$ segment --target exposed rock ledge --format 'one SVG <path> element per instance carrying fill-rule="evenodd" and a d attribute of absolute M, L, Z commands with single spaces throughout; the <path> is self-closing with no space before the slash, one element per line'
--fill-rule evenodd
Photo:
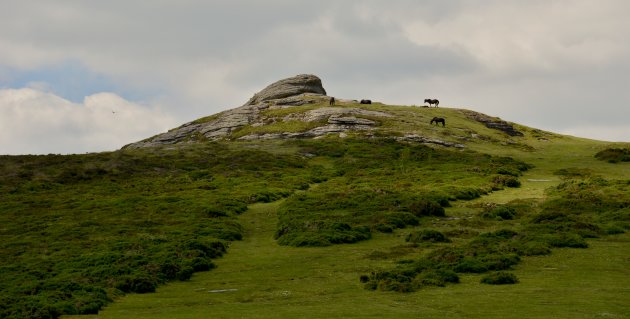
<path fill-rule="evenodd" d="M 511 136 L 523 136 L 524 134 L 516 129 L 509 123 L 500 119 L 491 117 L 487 115 L 480 113 L 472 111 L 466 110 L 461 111 L 469 118 L 484 124 L 486 127 L 499 130 Z"/>
<path fill-rule="evenodd" d="M 220 113 L 213 119 L 205 122 L 195 121 L 185 124 L 168 132 L 134 143 L 125 146 L 122 148 L 139 148 L 182 143 L 195 140 L 200 137 L 213 140 L 227 137 L 231 133 L 238 128 L 255 123 L 260 119 L 259 112 L 273 105 L 286 106 L 293 106 L 316 102 L 316 97 L 323 98 L 326 92 L 321 83 L 321 79 L 316 76 L 303 74 L 275 82 L 256 94 L 243 106 Z"/>
<path fill-rule="evenodd" d="M 402 137 L 397 137 L 396 140 L 403 141 L 408 141 L 420 143 L 425 144 L 434 144 L 449 147 L 461 148 L 465 148 L 465 145 L 461 144 L 444 141 L 437 139 L 435 139 L 429 138 L 414 134 L 410 134 L 412 135 L 406 135 Z"/>

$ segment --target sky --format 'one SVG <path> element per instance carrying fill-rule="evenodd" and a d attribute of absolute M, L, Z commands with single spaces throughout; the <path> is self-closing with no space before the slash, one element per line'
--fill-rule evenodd
<path fill-rule="evenodd" d="M 119 0 L 97 1 L 73 0 L 0 0 L 0 154 L 60 154 L 111 151 L 190 121 L 244 104 L 253 94 L 275 81 L 299 74 L 319 75 L 329 95 L 350 99 L 366 98 L 388 104 L 421 105 L 425 98 L 439 98 L 441 107 L 467 108 L 521 124 L 558 133 L 609 141 L 630 141 L 630 0 L 395 0 L 383 1 L 276 0 L 256 1 L 232 0 Z"/>

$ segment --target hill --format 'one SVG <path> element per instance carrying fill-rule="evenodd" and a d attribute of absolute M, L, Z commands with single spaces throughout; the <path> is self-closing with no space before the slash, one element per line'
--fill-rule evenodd
<path fill-rule="evenodd" d="M 203 317 L 212 312 L 221 317 L 257 316 L 362 317 L 368 316 L 417 317 L 418 306 L 438 317 L 448 316 L 448 311 L 440 309 L 440 301 L 415 300 L 413 296 L 440 294 L 447 305 L 449 292 L 489 291 L 480 281 L 498 283 L 520 280 L 525 290 L 550 278 L 532 278 L 543 269 L 518 270 L 538 258 L 566 258 L 585 255 L 576 249 L 592 250 L 602 269 L 594 271 L 585 264 L 566 276 L 569 282 L 598 277 L 589 286 L 594 292 L 577 295 L 562 289 L 563 281 L 547 287 L 550 297 L 562 290 L 566 302 L 550 311 L 566 317 L 574 304 L 603 293 L 604 300 L 586 304 L 593 317 L 603 312 L 620 317 L 628 313 L 624 280 L 630 268 L 622 252 L 627 250 L 630 225 L 630 166 L 622 160 L 628 146 L 559 135 L 523 126 L 469 110 L 361 103 L 337 98 L 333 106 L 318 78 L 303 75 L 273 83 L 240 107 L 191 122 L 163 134 L 129 145 L 116 152 L 80 155 L 0 156 L 0 292 L 0 318 L 45 318 L 76 314 L 94 314 L 109 305 L 98 317 Z M 470 306 L 462 311 L 489 316 L 469 305 L 481 300 L 469 294 L 460 301 Z M 390 305 L 396 300 L 405 300 L 395 311 L 369 304 L 371 299 Z M 446 119 L 445 126 L 429 123 L 434 116 Z M 619 161 L 609 161 L 614 154 L 622 154 Z M 533 309 L 519 303 L 522 312 Z"/>

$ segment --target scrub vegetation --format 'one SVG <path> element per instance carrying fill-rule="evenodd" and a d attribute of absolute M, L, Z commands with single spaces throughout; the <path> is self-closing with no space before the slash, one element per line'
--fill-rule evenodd
<path fill-rule="evenodd" d="M 623 280 L 605 280 L 628 274 L 620 250 L 628 249 L 627 233 L 630 228 L 630 173 L 622 147 L 557 135 L 518 126 L 526 135 L 517 140 L 468 119 L 457 109 L 424 109 L 376 104 L 364 108 L 392 113 L 396 117 L 383 122 L 383 131 L 373 135 L 349 134 L 348 138 L 327 137 L 322 139 L 204 142 L 183 145 L 82 155 L 0 156 L 0 318 L 55 318 L 65 315 L 105 318 L 206 318 L 210 312 L 218 317 L 408 317 L 493 317 L 476 303 L 492 304 L 497 317 L 510 317 L 513 311 L 501 312 L 501 300 L 485 300 L 498 289 L 517 300 L 530 291 L 568 298 L 549 312 L 570 318 L 564 303 L 599 309 L 603 301 L 584 302 L 593 295 L 558 289 L 582 279 L 594 292 L 604 277 L 607 300 L 623 299 Z M 424 126 L 443 140 L 459 141 L 473 135 L 464 150 L 399 141 L 400 131 Z M 582 258 L 560 283 L 540 276 L 543 262 L 563 263 L 566 258 L 588 250 L 597 258 Z M 448 126 L 435 128 L 423 122 L 435 115 L 448 118 Z M 307 129 L 290 123 L 274 125 L 269 133 Z M 630 309 L 619 303 L 598 312 L 622 315 Z M 531 304 L 517 302 L 502 306 L 536 313 Z M 446 310 L 455 306 L 471 306 L 458 315 Z M 549 282 L 555 285 L 542 292 L 537 287 Z M 273 111 L 285 117 L 291 109 Z M 296 107 L 302 113 L 313 106 Z"/>

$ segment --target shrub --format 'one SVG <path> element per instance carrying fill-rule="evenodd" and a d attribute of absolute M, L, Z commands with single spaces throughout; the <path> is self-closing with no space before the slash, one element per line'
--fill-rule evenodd
<path fill-rule="evenodd" d="M 280 199 L 289 196 L 291 193 L 288 191 L 283 190 L 279 190 L 277 191 L 264 191 L 253 195 L 249 198 L 250 203 L 254 203 L 258 202 L 269 203 Z"/>
<path fill-rule="evenodd" d="M 548 243 L 538 241 L 530 241 L 519 244 L 516 248 L 519 254 L 526 256 L 530 256 L 547 255 L 551 253 L 551 249 Z"/>
<path fill-rule="evenodd" d="M 502 205 L 503 206 L 498 206 L 493 208 L 488 211 L 484 212 L 482 215 L 483 218 L 489 219 L 506 220 L 510 220 L 514 218 L 516 214 L 516 209 L 513 208 L 508 206 Z"/>
<path fill-rule="evenodd" d="M 191 267 L 182 267 L 184 268 L 180 269 L 176 275 L 177 279 L 181 281 L 185 281 L 190 279 L 194 271 L 195 270 Z"/>
<path fill-rule="evenodd" d="M 494 272 L 496 273 L 492 273 L 485 276 L 481 279 L 481 283 L 496 285 L 509 284 L 515 284 L 519 282 L 517 277 L 514 274 L 506 272 Z"/>
<path fill-rule="evenodd" d="M 130 275 L 128 276 L 124 276 L 119 278 L 114 287 L 124 292 L 131 292 L 140 293 L 155 292 L 157 285 L 157 281 L 145 275 Z"/>
<path fill-rule="evenodd" d="M 441 217 L 445 216 L 445 211 L 443 207 L 435 201 L 421 200 L 417 200 L 410 203 L 408 209 L 412 213 L 416 216 L 420 217 L 425 216 L 436 216 Z"/>
<path fill-rule="evenodd" d="M 436 230 L 430 229 L 423 229 L 425 230 L 411 232 L 405 239 L 408 242 L 412 242 L 416 243 L 423 242 L 452 242 L 445 235 L 440 232 Z"/>
<path fill-rule="evenodd" d="M 565 168 L 557 170 L 553 172 L 556 175 L 562 176 L 566 179 L 573 178 L 583 178 L 588 177 L 592 175 L 592 170 L 588 169 L 581 168 L 577 168 L 571 167 L 573 168 Z"/>
<path fill-rule="evenodd" d="M 375 227 L 376 230 L 380 232 L 387 233 L 392 233 L 394 229 L 391 225 L 383 224 L 377 224 Z"/>
<path fill-rule="evenodd" d="M 558 248 L 562 247 L 579 248 L 586 248 L 589 246 L 584 239 L 580 235 L 573 233 L 562 233 L 558 234 L 549 234 L 544 237 L 547 243 L 553 247 L 558 247 Z"/>
<path fill-rule="evenodd" d="M 599 152 L 595 154 L 595 157 L 600 160 L 608 161 L 609 163 L 628 162 L 630 161 L 630 148 L 609 148 Z"/>
<path fill-rule="evenodd" d="M 459 277 L 454 271 L 446 269 L 438 269 L 434 270 L 424 271 L 414 280 L 418 286 L 444 286 L 448 283 L 459 283 Z"/>
<path fill-rule="evenodd" d="M 461 189 L 457 189 L 454 193 L 454 197 L 459 200 L 470 200 L 472 199 L 479 198 L 481 195 L 480 191 L 476 189 L 470 188 L 459 188 Z"/>
<path fill-rule="evenodd" d="M 516 177 L 508 175 L 498 175 L 494 177 L 492 181 L 495 186 L 492 188 L 497 189 L 501 189 L 502 186 L 513 188 L 517 188 L 521 186 L 520 182 Z"/>
<path fill-rule="evenodd" d="M 454 267 L 454 271 L 462 273 L 483 273 L 489 270 L 488 269 L 484 262 L 476 258 L 470 257 L 465 257 Z"/>
<path fill-rule="evenodd" d="M 413 226 L 418 226 L 419 222 L 418 218 L 412 214 L 407 212 L 390 212 L 385 215 L 385 223 L 396 226 L 396 228 L 403 228 L 408 225 Z"/>
<path fill-rule="evenodd" d="M 190 262 L 190 267 L 192 267 L 194 272 L 206 271 L 210 270 L 216 267 L 216 266 L 210 259 L 198 257 L 194 257 Z"/>

